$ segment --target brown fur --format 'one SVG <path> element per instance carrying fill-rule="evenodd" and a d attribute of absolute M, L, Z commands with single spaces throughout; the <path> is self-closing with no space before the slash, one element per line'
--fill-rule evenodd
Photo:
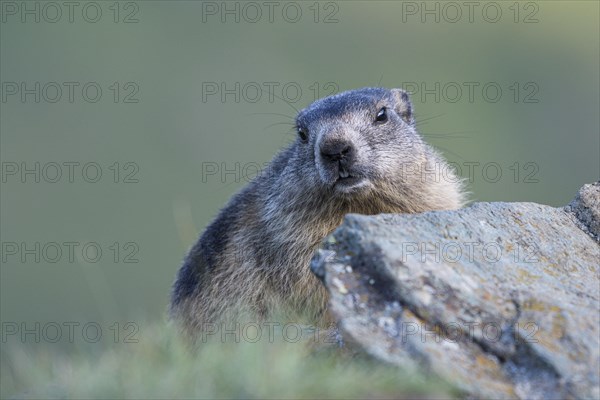
<path fill-rule="evenodd" d="M 206 323 L 244 319 L 264 320 L 276 314 L 292 318 L 306 317 L 321 326 L 331 322 L 326 312 L 328 297 L 326 289 L 311 272 L 309 266 L 314 251 L 324 238 L 339 226 L 345 214 L 414 213 L 432 210 L 460 208 L 465 201 L 461 183 L 449 170 L 441 156 L 422 141 L 415 128 L 411 105 L 405 92 L 399 89 L 367 89 L 347 92 L 317 101 L 298 114 L 297 121 L 298 129 L 309 135 L 305 141 L 301 136 L 288 148 L 275 157 L 269 168 L 234 197 L 207 229 L 188 255 L 174 285 L 171 315 L 180 321 L 185 331 L 192 336 L 204 329 Z M 325 146 L 338 140 L 352 146 L 352 159 L 329 162 L 323 157 Z M 364 178 L 356 187 L 339 186 L 340 173 L 347 170 L 353 176 Z M 375 114 L 385 106 L 388 120 L 383 123 L 374 122 Z M 438 171 L 435 177 L 425 171 Z"/>

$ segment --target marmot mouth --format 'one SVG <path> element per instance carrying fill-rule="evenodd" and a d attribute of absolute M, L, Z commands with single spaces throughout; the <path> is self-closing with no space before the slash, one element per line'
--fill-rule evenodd
<path fill-rule="evenodd" d="M 346 172 L 344 173 L 340 172 L 338 179 L 335 181 L 334 185 L 339 188 L 342 188 L 347 189 L 355 186 L 359 184 L 365 179 L 359 176 L 353 176 Z"/>

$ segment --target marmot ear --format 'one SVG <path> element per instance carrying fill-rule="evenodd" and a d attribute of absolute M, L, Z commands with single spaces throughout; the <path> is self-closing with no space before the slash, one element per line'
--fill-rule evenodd
<path fill-rule="evenodd" d="M 408 94 L 405 90 L 399 88 L 390 89 L 393 95 L 395 103 L 395 110 L 401 117 L 404 121 L 411 125 L 414 125 L 413 107 Z"/>

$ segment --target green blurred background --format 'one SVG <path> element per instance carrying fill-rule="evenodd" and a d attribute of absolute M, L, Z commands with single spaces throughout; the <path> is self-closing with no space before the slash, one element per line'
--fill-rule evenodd
<path fill-rule="evenodd" d="M 286 21 L 282 14 L 286 2 L 278 3 L 271 22 L 264 5 L 262 18 L 254 23 L 256 8 L 243 8 L 245 3 L 179 1 L 97 2 L 103 13 L 98 23 L 87 22 L 82 16 L 83 1 L 74 11 L 74 21 L 69 23 L 66 6 L 59 22 L 51 23 L 56 11 L 48 7 L 37 24 L 31 15 L 20 21 L 23 4 L 44 12 L 44 2 L 17 2 L 17 15 L 4 2 L 0 28 L 2 99 L 0 104 L 1 154 L 5 174 L 1 192 L 1 242 L 21 246 L 16 256 L 4 251 L 1 269 L 1 322 L 98 322 L 104 329 L 115 322 L 140 321 L 140 339 L 144 334 L 143 321 L 164 319 L 171 282 L 188 247 L 228 198 L 246 182 L 242 174 L 271 159 L 275 152 L 295 138 L 288 124 L 296 111 L 278 98 L 271 102 L 266 94 L 253 103 L 257 93 L 249 83 L 276 82 L 275 95 L 289 99 L 298 110 L 331 91 L 378 85 L 389 87 L 423 85 L 439 94 L 414 93 L 413 100 L 422 133 L 452 161 L 461 166 L 477 162 L 469 185 L 474 201 L 530 201 L 559 206 L 567 204 L 582 184 L 598 180 L 600 167 L 599 110 L 599 3 L 594 1 L 496 2 L 503 14 L 494 24 L 495 8 L 483 10 L 484 2 L 474 9 L 472 22 L 463 6 L 461 18 L 453 24 L 457 11 L 438 3 L 440 21 L 430 14 L 421 22 L 423 2 L 413 3 L 419 10 L 391 1 L 295 2 L 284 17 L 294 20 L 297 7 L 303 11 L 298 22 Z M 57 263 L 20 258 L 23 244 L 30 248 L 36 244 L 79 242 L 74 254 L 81 254 L 83 243 L 96 242 L 104 252 L 95 264 L 79 257 L 71 262 L 65 252 Z M 66 174 L 56 183 L 6 174 L 6 167 L 79 161 L 72 184 Z M 32 96 L 10 95 L 11 82 L 29 87 L 55 82 L 63 87 L 62 99 L 54 103 L 46 101 L 56 96 L 50 85 L 37 104 Z M 240 82 L 240 100 L 203 93 L 208 81 L 231 88 Z M 81 164 L 96 162 L 104 173 L 98 183 L 88 183 L 81 176 Z M 103 95 L 96 103 L 84 99 L 81 90 L 86 82 L 97 82 Z M 202 176 L 203 167 L 215 164 L 231 169 L 240 166 L 236 174 Z M 202 13 L 239 6 L 239 18 Z M 64 82 L 78 82 L 71 104 Z M 474 97 L 470 100 L 464 82 L 475 82 Z M 498 86 L 503 90 L 497 102 L 490 101 Z M 115 184 L 113 163 L 117 162 L 120 174 Z M 122 182 L 130 171 L 137 183 Z M 123 262 L 131 251 L 137 263 Z M 119 100 L 114 102 L 115 86 L 119 87 Z M 503 176 L 493 182 L 498 166 Z M 294 87 L 303 90 L 296 102 Z M 457 101 L 456 85 L 464 89 Z M 87 17 L 94 17 L 95 9 L 87 9 Z M 138 22 L 123 23 L 127 15 Z M 486 83 L 490 88 L 486 95 L 481 90 Z M 491 163 L 486 176 L 481 168 Z M 115 258 L 114 242 L 121 250 Z M 63 342 L 47 345 L 69 347 Z"/>

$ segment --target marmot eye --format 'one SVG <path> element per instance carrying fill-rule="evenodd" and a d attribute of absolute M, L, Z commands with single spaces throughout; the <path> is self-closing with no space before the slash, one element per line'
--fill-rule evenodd
<path fill-rule="evenodd" d="M 303 128 L 298 128 L 297 130 L 298 134 L 302 141 L 307 141 L 308 137 L 308 135 L 307 131 Z"/>
<path fill-rule="evenodd" d="M 376 116 L 375 122 L 382 123 L 386 122 L 388 119 L 387 111 L 386 107 L 382 107 L 378 112 Z"/>

